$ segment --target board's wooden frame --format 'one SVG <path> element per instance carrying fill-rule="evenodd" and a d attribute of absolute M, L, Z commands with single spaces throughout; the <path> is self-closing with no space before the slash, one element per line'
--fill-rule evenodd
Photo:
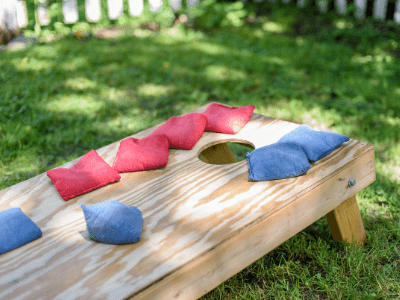
<path fill-rule="evenodd" d="M 223 242 L 206 253 L 200 258 L 191 262 L 174 273 L 162 278 L 152 286 L 134 295 L 131 299 L 195 299 L 207 293 L 240 271 L 325 215 L 327 216 L 334 240 L 363 245 L 366 240 L 366 235 L 356 200 L 356 194 L 375 180 L 374 161 L 374 150 L 370 146 L 367 150 L 341 170 L 332 174 L 330 178 L 306 194 L 293 201 L 263 220 L 258 220 L 243 230 L 236 236 Z M 223 164 L 235 162 L 235 158 L 226 143 L 213 146 L 213 151 L 202 152 L 202 158 L 215 164 L 219 163 Z M 355 187 L 349 188 L 348 181 L 351 177 L 360 180 Z M 230 161 L 223 157 L 231 157 Z M 346 190 L 345 195 L 340 191 Z"/>

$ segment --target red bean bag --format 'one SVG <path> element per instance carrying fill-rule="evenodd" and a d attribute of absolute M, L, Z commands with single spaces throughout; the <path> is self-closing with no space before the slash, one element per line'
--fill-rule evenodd
<path fill-rule="evenodd" d="M 166 166 L 168 162 L 169 148 L 169 142 L 167 136 L 163 134 L 159 135 L 152 135 L 142 139 L 138 139 L 130 137 L 121 141 L 116 157 L 113 164 L 113 169 L 119 173 L 131 172 L 149 170 L 161 168 Z"/>
<path fill-rule="evenodd" d="M 154 131 L 151 135 L 164 134 L 168 137 L 169 143 L 169 147 L 172 148 L 188 150 L 192 149 L 203 134 L 207 121 L 206 117 L 202 114 L 198 113 L 192 113 L 177 117 L 172 117 Z"/>
<path fill-rule="evenodd" d="M 95 150 L 92 150 L 83 156 L 81 160 L 69 169 L 65 168 L 60 168 L 47 171 L 47 176 L 51 179 L 62 198 L 66 201 L 77 196 L 88 192 L 113 182 L 120 180 L 121 176 L 99 156 Z"/>
<path fill-rule="evenodd" d="M 203 114 L 207 117 L 207 123 L 205 131 L 210 132 L 216 132 L 230 134 L 235 134 L 239 132 L 248 122 L 256 106 L 252 105 L 237 107 L 229 107 L 219 104 L 215 103 L 211 103 L 207 108 Z"/>

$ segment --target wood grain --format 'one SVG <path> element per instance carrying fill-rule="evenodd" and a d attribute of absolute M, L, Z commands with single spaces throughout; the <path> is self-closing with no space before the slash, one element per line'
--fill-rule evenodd
<path fill-rule="evenodd" d="M 349 243 L 353 243 L 362 246 L 365 242 L 367 237 L 365 231 L 356 199 L 356 195 L 354 195 L 333 210 L 327 214 L 327 219 L 331 230 L 332 236 L 335 241 L 341 241 Z"/>
<path fill-rule="evenodd" d="M 352 164 L 313 189 L 309 193 L 291 201 L 288 205 L 265 218 L 256 220 L 235 236 L 214 247 L 197 259 L 189 263 L 180 269 L 157 282 L 149 288 L 129 299 L 195 299 L 205 294 L 267 253 L 271 251 L 291 237 L 328 213 L 338 200 L 342 200 L 354 192 L 347 188 L 345 179 L 351 174 L 363 179 L 361 184 L 363 189 L 375 177 L 374 173 L 364 169 L 362 164 L 370 164 L 373 159 L 373 150 L 365 153 L 356 163 Z M 340 191 L 339 198 L 331 196 Z"/>
<path fill-rule="evenodd" d="M 247 161 L 221 165 L 213 165 L 201 161 L 197 156 L 210 146 L 230 141 L 238 141 L 258 148 L 278 141 L 281 137 L 300 125 L 254 114 L 249 122 L 236 136 L 206 132 L 192 150 L 170 150 L 169 161 L 166 167 L 158 170 L 122 174 L 120 182 L 108 185 L 65 202 L 57 192 L 53 184 L 45 173 L 0 191 L 0 211 L 12 207 L 19 207 L 41 228 L 43 235 L 40 239 L 0 256 L 0 299 L 122 299 L 133 296 L 143 299 L 168 299 L 167 295 L 179 293 L 178 298 L 195 298 L 204 293 L 299 231 L 336 207 L 375 180 L 375 173 L 372 146 L 352 139 L 312 166 L 305 176 L 265 182 L 249 182 Z M 90 205 L 112 199 L 137 207 L 142 211 L 144 222 L 142 238 L 138 243 L 125 245 L 109 245 L 92 241 L 88 236 L 81 204 Z M 111 165 L 115 157 L 120 141 L 96 150 L 100 156 Z M 138 138 L 146 137 L 158 127 L 154 126 L 132 136 Z M 351 176 L 357 180 L 357 185 L 350 189 L 346 183 Z M 267 235 L 259 233 L 262 226 L 267 231 Z M 253 246 L 247 249 L 246 243 L 253 240 Z M 71 167 L 77 159 L 62 166 Z M 203 112 L 207 106 L 203 106 L 195 112 Z"/>

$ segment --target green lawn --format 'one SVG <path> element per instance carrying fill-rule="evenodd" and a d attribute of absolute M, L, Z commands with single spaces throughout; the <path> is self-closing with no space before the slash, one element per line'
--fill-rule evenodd
<path fill-rule="evenodd" d="M 42 43 L 21 52 L 0 52 L 0 189 L 4 189 L 101 147 L 212 101 L 216 101 L 235 106 L 254 104 L 258 113 L 298 123 L 305 123 L 319 129 L 329 129 L 358 140 L 370 143 L 375 147 L 377 181 L 356 196 L 369 239 L 363 249 L 333 242 L 325 216 L 209 293 L 201 299 L 386 299 L 400 298 L 400 50 L 400 30 L 391 24 L 359 23 L 330 16 L 320 17 L 279 8 L 241 28 L 228 28 L 203 32 L 181 27 L 165 28 L 158 32 L 133 27 L 119 38 L 81 40 L 66 38 L 50 43 Z"/>

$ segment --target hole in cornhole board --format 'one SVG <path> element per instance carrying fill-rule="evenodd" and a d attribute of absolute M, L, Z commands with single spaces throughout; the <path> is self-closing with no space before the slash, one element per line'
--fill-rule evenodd
<path fill-rule="evenodd" d="M 242 161 L 246 159 L 246 153 L 254 150 L 255 148 L 253 144 L 247 141 L 243 141 L 237 142 L 236 141 L 215 143 L 207 147 L 199 153 L 199 159 L 206 163 L 220 165 L 234 163 Z"/>

